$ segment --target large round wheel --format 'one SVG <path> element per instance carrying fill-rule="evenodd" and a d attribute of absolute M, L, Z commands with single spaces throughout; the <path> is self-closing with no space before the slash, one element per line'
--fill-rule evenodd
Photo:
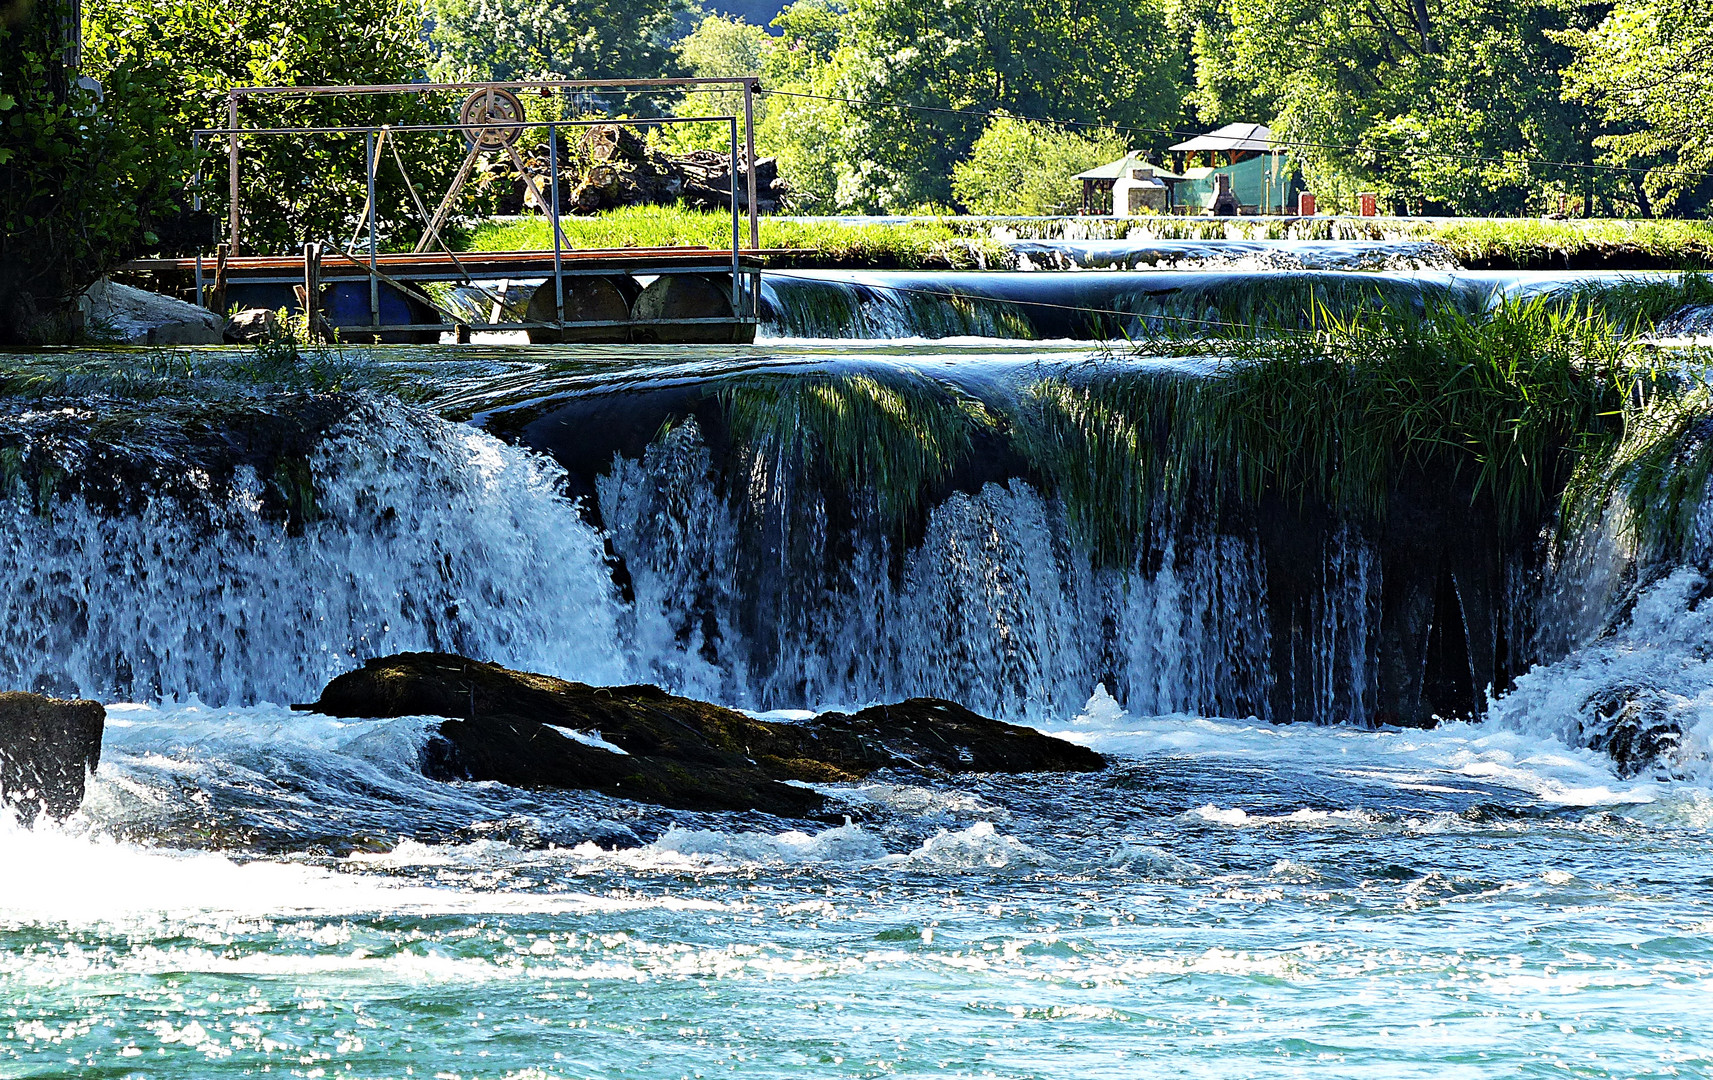
<path fill-rule="evenodd" d="M 521 124 L 526 120 L 523 105 L 517 96 L 510 91 L 494 88 L 476 90 L 464 102 L 460 111 L 460 122 L 468 139 L 487 150 L 497 150 L 514 143 L 521 134 L 522 128 L 510 126 L 494 126 Z"/>
<path fill-rule="evenodd" d="M 570 276 L 565 279 L 564 308 L 565 327 L 531 327 L 528 332 L 532 344 L 576 343 L 622 343 L 629 340 L 630 307 L 638 291 L 633 280 L 625 275 L 603 276 Z M 558 312 L 554 282 L 550 279 L 532 293 L 526 315 L 528 322 L 553 322 Z M 601 322 L 618 325 L 588 326 L 576 325 L 584 322 Z"/>
<path fill-rule="evenodd" d="M 689 343 L 747 343 L 753 340 L 754 325 L 738 321 L 730 295 L 728 278 L 718 275 L 681 273 L 661 275 L 642 292 L 632 306 L 633 341 L 669 344 Z M 695 319 L 720 320 L 700 323 L 663 323 L 658 320 Z"/>

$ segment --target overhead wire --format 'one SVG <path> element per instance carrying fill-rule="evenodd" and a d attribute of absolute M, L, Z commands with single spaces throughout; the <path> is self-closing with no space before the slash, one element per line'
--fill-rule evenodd
<path fill-rule="evenodd" d="M 754 93 L 761 96 L 787 97 L 985 119 L 1004 117 L 1062 126 L 1111 130 L 1128 134 L 1144 134 L 1174 137 L 1193 137 L 1206 133 L 1175 129 L 1075 120 L 1029 115 L 998 109 L 986 110 L 917 105 L 900 102 L 764 88 L 758 86 Z M 1644 167 L 1562 161 L 1538 157 L 1506 157 L 1419 147 L 1413 151 L 1450 160 L 1490 163 L 1506 165 L 1547 166 L 1596 172 L 1646 174 L 1653 170 Z M 1403 149 L 1274 137 L 1269 141 L 1276 145 L 1382 155 L 1402 155 L 1409 152 Z M 1710 171 L 1681 171 L 1682 175 L 1713 177 Z"/>

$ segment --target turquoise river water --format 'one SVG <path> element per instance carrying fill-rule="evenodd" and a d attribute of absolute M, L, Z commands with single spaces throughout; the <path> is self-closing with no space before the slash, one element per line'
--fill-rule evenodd
<path fill-rule="evenodd" d="M 1642 597 L 1632 632 L 1585 639 L 1478 719 L 1420 732 L 1197 715 L 1185 673 L 1199 646 L 1170 612 L 1201 610 L 1190 577 L 1132 588 L 1130 682 L 1113 692 L 1077 667 L 1065 626 L 1082 610 L 1043 587 L 1024 519 L 1045 505 L 1020 483 L 955 498 L 926 529 L 942 553 L 911 564 L 915 592 L 887 597 L 898 686 L 969 693 L 1002 641 L 1035 666 L 994 709 L 1107 754 L 1112 766 L 1094 775 L 921 779 L 887 775 L 834 789 L 853 809 L 847 825 L 671 811 L 589 795 L 427 781 L 416 764 L 432 720 L 336 721 L 289 710 L 358 656 L 439 645 L 594 683 L 638 678 L 760 709 L 738 666 L 699 668 L 644 611 L 644 572 L 622 593 L 607 572 L 624 476 L 599 491 L 611 539 L 577 513 L 552 461 L 462 420 L 547 386 L 541 352 L 496 345 L 428 353 L 444 365 L 438 405 L 376 404 L 314 457 L 322 516 L 294 536 L 264 528 L 241 492 L 214 518 L 191 523 L 165 498 L 119 514 L 77 502 L 4 508 L 0 645 L 7 688 L 64 687 L 109 701 L 105 750 L 82 811 L 62 824 L 0 825 L 0 1077 L 634 1078 L 747 1077 L 1713 1077 L 1713 607 L 1698 609 L 1705 574 L 1687 566 Z M 1601 672 L 1661 687 L 1685 731 L 1676 766 L 1625 777 L 1565 725 Z M 1014 342 L 872 345 L 922 369 L 1024 355 Z M 667 373 L 844 356 L 850 346 L 823 342 L 688 359 Z M 904 618 L 950 594 L 984 601 L 957 644 Z M 55 408 L 30 400 L 6 414 L 19 431 L 51 422 Z M 797 707 L 860 704 L 878 675 Z M 1087 344 L 1030 345 L 1052 363 L 1088 360 Z M 121 667 L 142 686 L 146 656 L 154 691 L 106 692 Z M 385 499 L 387 528 L 353 525 Z"/>

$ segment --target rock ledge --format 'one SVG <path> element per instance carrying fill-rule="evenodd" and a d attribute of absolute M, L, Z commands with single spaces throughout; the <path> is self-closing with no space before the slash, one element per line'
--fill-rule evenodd
<path fill-rule="evenodd" d="M 425 755 L 424 770 L 435 778 L 489 780 L 525 787 L 593 790 L 640 801 L 689 810 L 755 810 L 783 816 L 812 817 L 826 811 L 826 796 L 791 782 L 851 782 L 888 767 L 930 774 L 1099 770 L 1106 763 L 1095 751 L 1025 728 L 982 717 L 952 702 L 925 698 L 864 709 L 854 714 L 828 713 L 803 723 L 774 723 L 644 685 L 595 687 L 441 653 L 407 653 L 374 660 L 331 681 L 314 704 L 293 707 L 351 719 L 422 715 L 447 717 Z"/>

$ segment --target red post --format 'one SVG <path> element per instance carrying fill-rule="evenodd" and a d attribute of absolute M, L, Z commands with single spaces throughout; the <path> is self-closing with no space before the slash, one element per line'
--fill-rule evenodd
<path fill-rule="evenodd" d="M 1377 216 L 1377 193 L 1369 192 L 1358 193 L 1358 212 L 1360 216 L 1367 217 Z"/>
<path fill-rule="evenodd" d="M 1316 216 L 1316 198 L 1314 194 L 1309 192 L 1300 192 L 1298 198 L 1298 216 L 1305 217 Z"/>

